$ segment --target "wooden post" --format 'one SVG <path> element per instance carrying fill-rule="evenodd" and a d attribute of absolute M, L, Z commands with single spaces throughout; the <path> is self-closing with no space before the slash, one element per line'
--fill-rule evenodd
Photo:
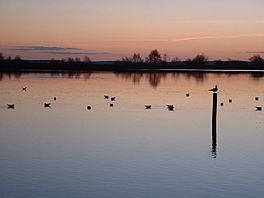
<path fill-rule="evenodd" d="M 217 101 L 218 95 L 217 93 L 213 93 L 213 101 L 212 118 L 212 155 L 215 159 L 216 158 L 216 154 L 217 142 L 217 122 L 216 124 L 217 120 Z"/>

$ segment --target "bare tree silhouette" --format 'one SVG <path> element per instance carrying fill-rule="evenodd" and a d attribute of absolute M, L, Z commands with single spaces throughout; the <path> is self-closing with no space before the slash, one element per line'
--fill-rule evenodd
<path fill-rule="evenodd" d="M 132 58 L 132 62 L 135 63 L 142 63 L 145 61 L 140 57 L 142 56 L 138 53 L 134 53 Z"/>
<path fill-rule="evenodd" d="M 145 61 L 140 57 L 142 56 L 138 53 L 134 53 L 132 57 L 124 57 L 122 58 L 122 62 L 131 63 L 142 63 Z"/>
<path fill-rule="evenodd" d="M 162 61 L 162 59 L 160 54 L 157 49 L 153 50 L 152 50 L 149 55 L 146 59 L 146 62 L 149 63 L 155 64 L 163 62 Z"/>

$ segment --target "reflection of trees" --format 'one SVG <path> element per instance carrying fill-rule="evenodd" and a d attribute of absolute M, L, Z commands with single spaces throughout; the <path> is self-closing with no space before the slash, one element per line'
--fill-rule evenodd
<path fill-rule="evenodd" d="M 158 87 L 162 79 L 166 79 L 169 73 L 171 75 L 173 79 L 177 79 L 183 76 L 188 79 L 194 78 L 197 82 L 203 82 L 206 77 L 206 73 L 200 72 L 125 72 L 123 73 L 115 73 L 117 77 L 119 77 L 123 79 L 130 79 L 132 80 L 134 84 L 139 84 L 142 78 L 145 78 L 148 82 L 149 80 L 150 85 L 154 88 Z"/>
<path fill-rule="evenodd" d="M 61 73 L 57 72 L 54 72 L 50 73 L 42 73 L 43 75 L 47 75 L 54 78 L 60 78 L 58 77 L 64 78 L 75 79 L 84 78 L 86 80 L 90 79 L 92 72 L 81 73 L 79 72 L 63 72 Z M 24 75 L 32 74 L 32 73 L 20 72 L 0 72 L 0 80 L 1 82 L 4 78 L 13 79 L 11 78 L 19 79 Z M 34 73 L 35 74 L 40 74 L 38 73 Z"/>
<path fill-rule="evenodd" d="M 116 77 L 127 80 L 131 80 L 134 84 L 140 84 L 140 83 L 142 79 L 146 79 L 153 88 L 157 88 L 160 84 L 163 78 L 164 80 L 169 76 L 175 80 L 182 78 L 182 77 L 188 80 L 192 80 L 193 79 L 198 83 L 203 83 L 206 79 L 209 73 L 203 72 L 118 72 L 114 74 L 116 75 Z M 11 78 L 19 79 L 24 75 L 34 74 L 35 75 L 40 75 L 38 74 L 44 75 L 48 77 L 58 78 L 79 79 L 81 78 L 85 80 L 89 80 L 94 72 L 84 72 L 86 73 L 78 72 L 60 72 L 44 73 L 10 72 L 0 72 L 0 80 L 1 82 L 4 78 L 13 79 Z M 257 80 L 258 80 L 264 77 L 264 73 L 258 72 L 255 72 L 251 73 L 245 74 L 252 79 Z M 220 72 L 218 73 L 213 73 L 215 77 L 218 77 L 222 75 L 225 77 L 229 78 L 233 76 L 242 74 L 238 72 L 234 73 L 232 72 L 228 73 L 224 73 Z"/>
<path fill-rule="evenodd" d="M 115 73 L 117 77 L 119 77 L 126 80 L 129 79 L 131 79 L 132 80 L 134 84 L 139 84 L 142 78 L 144 78 L 148 80 L 151 86 L 155 88 L 159 85 L 162 78 L 166 78 L 167 74 L 168 73 L 162 72 L 164 73 L 159 72 L 155 73 L 151 72 L 152 73 L 135 72 L 126 72 L 124 73 Z"/>
<path fill-rule="evenodd" d="M 186 77 L 185 78 L 189 79 L 193 79 L 192 78 L 196 80 L 196 82 L 201 83 L 203 83 L 206 77 L 207 77 L 207 73 L 201 72 L 187 72 L 182 74 Z"/>
<path fill-rule="evenodd" d="M 167 75 L 167 73 L 148 73 L 147 72 L 146 77 L 148 80 L 150 84 L 153 88 L 157 88 L 160 83 L 160 82 L 162 78 L 166 79 Z"/>
<path fill-rule="evenodd" d="M 255 73 L 251 73 L 251 78 L 254 79 L 259 79 L 264 77 L 264 73 L 260 72 L 253 72 Z"/>
<path fill-rule="evenodd" d="M 135 84 L 139 84 L 141 80 L 142 76 L 143 78 L 143 73 L 139 72 L 128 72 L 124 73 L 115 73 L 117 77 L 121 77 L 120 78 L 128 80 L 128 79 L 132 79 L 133 83 Z"/>

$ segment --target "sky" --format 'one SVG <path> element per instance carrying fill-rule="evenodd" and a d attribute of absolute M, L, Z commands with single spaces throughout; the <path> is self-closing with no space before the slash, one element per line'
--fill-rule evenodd
<path fill-rule="evenodd" d="M 0 0 L 0 51 L 5 55 L 18 55 L 26 59 L 45 59 L 89 56 L 93 60 L 115 60 L 124 56 L 128 56 L 135 52 L 141 53 L 144 58 L 152 49 L 158 49 L 162 54 L 166 53 L 170 59 L 177 57 L 181 59 L 191 58 L 198 54 L 206 54 L 211 60 L 218 59 L 226 60 L 228 58 L 245 60 L 254 54 L 264 54 L 264 15 L 263 10 L 264 0 L 154 0 L 44 0 Z"/>

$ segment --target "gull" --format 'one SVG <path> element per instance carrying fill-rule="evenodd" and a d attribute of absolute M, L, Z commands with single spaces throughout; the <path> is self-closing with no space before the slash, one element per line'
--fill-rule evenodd
<path fill-rule="evenodd" d="M 214 93 L 218 91 L 218 89 L 217 84 L 215 87 L 209 90 L 209 91 L 214 92 Z"/>
<path fill-rule="evenodd" d="M 9 110 L 10 109 L 14 109 L 15 107 L 15 105 L 13 104 L 7 104 Z"/>
<path fill-rule="evenodd" d="M 258 107 L 260 106 L 256 107 L 256 111 L 262 111 L 262 107 Z"/>
<path fill-rule="evenodd" d="M 151 109 L 153 107 L 150 105 L 145 105 L 145 109 Z"/>
<path fill-rule="evenodd" d="M 51 103 L 44 103 L 44 107 L 47 108 L 51 107 Z"/>
<path fill-rule="evenodd" d="M 174 111 L 174 106 L 172 105 L 167 105 L 169 111 Z"/>

